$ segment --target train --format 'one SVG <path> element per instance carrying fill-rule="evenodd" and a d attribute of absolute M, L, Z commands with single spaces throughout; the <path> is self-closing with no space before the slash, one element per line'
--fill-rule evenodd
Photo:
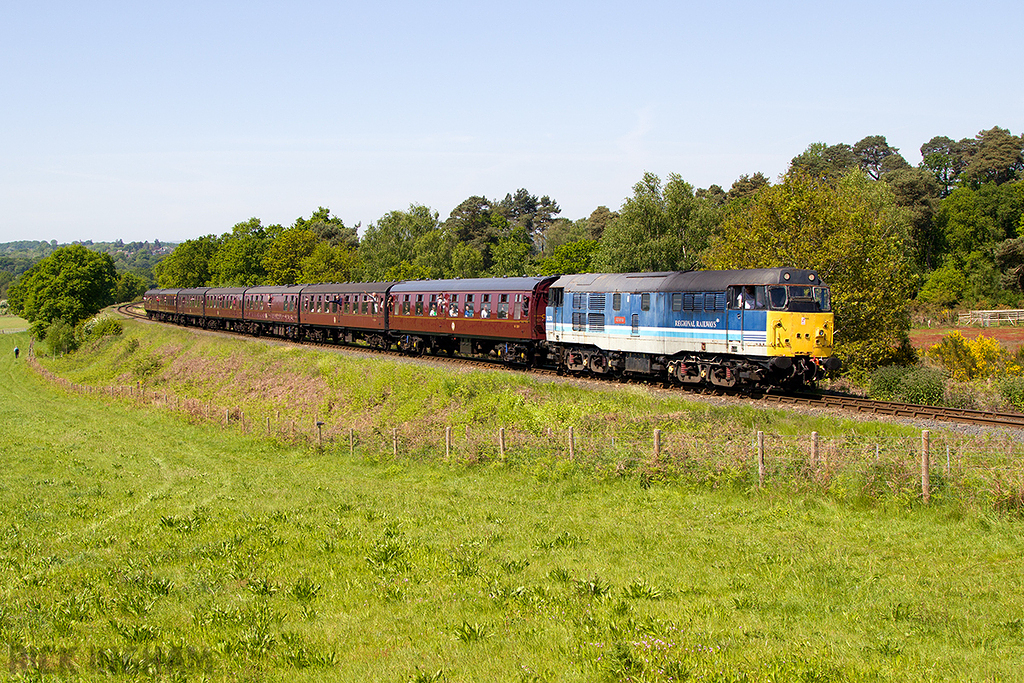
<path fill-rule="evenodd" d="M 150 320 L 249 334 L 328 343 L 362 344 L 377 350 L 397 349 L 411 355 L 487 356 L 515 366 L 555 368 L 560 374 L 599 376 L 615 379 L 643 378 L 678 385 L 745 389 L 800 388 L 840 369 L 839 359 L 833 354 L 834 324 L 829 287 L 814 270 L 789 268 L 641 273 L 596 273 L 564 275 L 269 286 L 148 290 L 142 303 Z"/>

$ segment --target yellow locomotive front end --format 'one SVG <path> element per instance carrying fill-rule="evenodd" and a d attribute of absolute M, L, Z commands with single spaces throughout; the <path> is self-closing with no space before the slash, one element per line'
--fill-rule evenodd
<path fill-rule="evenodd" d="M 833 314 L 829 312 L 802 312 L 770 311 L 767 315 L 768 356 L 803 356 L 815 358 L 827 358 L 832 356 L 833 340 Z"/>
<path fill-rule="evenodd" d="M 782 284 L 767 287 L 768 309 L 766 319 L 766 339 L 767 353 L 772 367 L 787 374 L 795 381 L 812 382 L 823 376 L 825 372 L 839 370 L 840 362 L 833 354 L 834 332 L 834 316 L 832 312 L 829 288 L 823 284 Z"/>

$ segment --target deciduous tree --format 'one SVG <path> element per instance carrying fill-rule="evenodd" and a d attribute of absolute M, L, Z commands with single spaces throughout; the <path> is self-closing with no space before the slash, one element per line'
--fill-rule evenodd
<path fill-rule="evenodd" d="M 159 288 L 193 288 L 207 285 L 211 279 L 210 262 L 220 246 L 220 241 L 213 234 L 187 241 L 178 245 L 173 252 L 156 264 L 154 270 Z"/>
<path fill-rule="evenodd" d="M 113 261 L 109 254 L 98 254 L 78 244 L 57 249 L 23 274 L 9 289 L 8 300 L 10 310 L 31 322 L 39 321 L 48 324 L 60 319 L 73 326 L 79 321 L 96 314 L 104 307 L 113 303 L 117 276 Z"/>
<path fill-rule="evenodd" d="M 716 206 L 695 196 L 693 187 L 676 174 L 671 174 L 664 188 L 656 174 L 644 173 L 643 180 L 635 185 L 633 196 L 625 201 L 616 220 L 605 230 L 598 250 L 593 259 L 593 268 L 613 272 L 649 272 L 693 269 L 698 263 L 700 254 L 718 223 L 719 210 Z"/>
<path fill-rule="evenodd" d="M 797 267 L 815 269 L 831 287 L 835 316 L 837 352 L 847 367 L 871 368 L 893 360 L 908 343 L 909 318 L 907 307 L 912 270 L 906 247 L 908 226 L 905 214 L 897 206 L 886 184 L 874 182 L 858 171 L 834 182 L 802 173 L 789 173 L 782 183 L 762 190 L 742 210 L 725 220 L 720 238 L 716 239 L 704 257 L 708 267 L 716 268 Z"/>

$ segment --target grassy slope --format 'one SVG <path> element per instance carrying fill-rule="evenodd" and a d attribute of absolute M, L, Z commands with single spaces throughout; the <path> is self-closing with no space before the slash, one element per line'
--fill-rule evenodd
<path fill-rule="evenodd" d="M 87 679 L 155 665 L 159 673 L 248 680 L 405 680 L 443 670 L 444 680 L 669 680 L 701 675 L 707 680 L 1015 680 L 1024 663 L 1024 577 L 1020 523 L 942 508 L 855 510 L 818 495 L 760 494 L 641 485 L 635 478 L 600 478 L 578 467 L 542 472 L 497 464 L 469 466 L 341 452 L 299 448 L 191 422 L 159 410 L 64 394 L 43 383 L 10 353 L 21 336 L 0 337 L 0 453 L 6 465 L 0 480 L 0 541 L 2 545 L 0 631 L 15 655 L 64 652 Z M 382 398 L 383 387 L 363 362 L 314 356 L 320 371 L 308 371 L 308 353 L 268 349 L 257 353 L 293 370 L 312 398 L 298 400 L 348 419 L 384 420 L 367 407 Z M 207 343 L 177 330 L 139 333 L 143 342 L 130 356 L 159 356 L 166 387 L 177 368 L 236 353 L 236 343 Z M 456 420 L 471 420 L 480 407 L 468 396 L 489 381 L 470 374 L 447 387 L 458 402 L 431 406 Z M 325 389 L 348 367 L 364 379 L 365 393 L 341 403 Z M 123 340 L 102 351 L 99 363 L 76 373 L 114 376 Z M 420 399 L 446 384 L 432 373 L 400 368 L 390 372 L 420 382 Z M 583 421 L 580 398 L 571 393 L 564 419 Z M 565 389 L 529 385 L 525 388 L 555 402 Z M 219 384 L 241 401 L 250 379 Z M 194 647 L 199 658 L 167 659 L 174 646 Z M 196 395 L 214 391 L 186 373 L 181 380 Z M 643 399 L 596 399 L 618 401 L 628 410 L 648 409 Z M 388 394 L 389 408 L 416 412 Z"/>
<path fill-rule="evenodd" d="M 15 330 L 27 330 L 30 324 L 25 320 L 18 317 L 5 315 L 6 316 L 0 316 L 0 331 Z"/>

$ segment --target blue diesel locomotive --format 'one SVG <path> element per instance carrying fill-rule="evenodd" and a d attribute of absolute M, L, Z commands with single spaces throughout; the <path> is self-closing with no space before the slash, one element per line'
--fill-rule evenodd
<path fill-rule="evenodd" d="M 814 271 L 791 268 L 620 274 L 586 274 L 562 276 L 551 284 L 546 320 L 549 361 L 562 371 L 617 376 L 634 375 L 660 377 L 680 384 L 724 386 L 793 386 L 816 381 L 827 371 L 839 369 L 839 360 L 832 355 L 834 325 L 828 287 Z"/>

